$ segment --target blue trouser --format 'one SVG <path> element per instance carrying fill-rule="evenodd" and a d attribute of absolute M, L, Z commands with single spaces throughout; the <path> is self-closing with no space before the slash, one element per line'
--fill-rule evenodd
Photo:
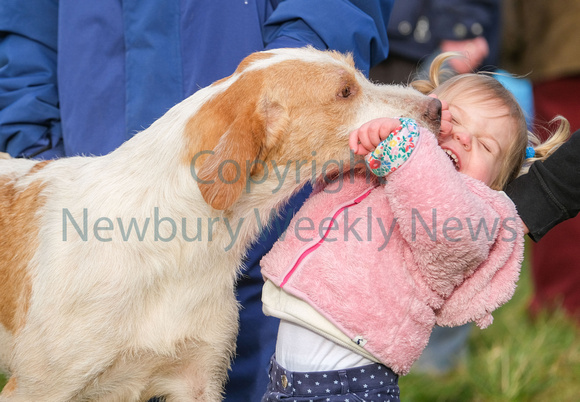
<path fill-rule="evenodd" d="M 352 402 L 359 401 L 390 402 L 399 401 L 399 395 L 398 376 L 386 366 L 377 363 L 359 367 L 342 370 L 311 372 L 291 372 L 280 366 L 273 356 L 270 366 L 270 380 L 266 394 L 262 397 L 262 402 L 290 401 L 303 402 L 343 402 L 348 401 Z"/>

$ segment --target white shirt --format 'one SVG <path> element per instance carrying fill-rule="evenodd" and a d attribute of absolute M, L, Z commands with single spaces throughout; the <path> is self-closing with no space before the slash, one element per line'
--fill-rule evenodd
<path fill-rule="evenodd" d="M 276 360 L 281 366 L 290 371 L 304 372 L 338 370 L 367 365 L 374 362 L 308 329 L 285 320 L 281 320 L 278 333 L 276 348 Z"/>

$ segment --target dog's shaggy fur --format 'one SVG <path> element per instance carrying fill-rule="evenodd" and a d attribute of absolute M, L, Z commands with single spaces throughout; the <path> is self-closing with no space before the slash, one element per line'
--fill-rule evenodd
<path fill-rule="evenodd" d="M 0 160 L 0 364 L 11 376 L 0 397 L 0 401 L 140 401 L 161 394 L 169 401 L 219 401 L 237 335 L 238 308 L 233 292 L 243 255 L 269 217 L 296 190 L 342 160 L 352 166 L 347 134 L 373 117 L 406 115 L 436 126 L 423 118 L 432 110 L 433 100 L 409 88 L 373 85 L 355 70 L 351 57 L 308 49 L 284 49 L 253 54 L 244 60 L 233 75 L 197 92 L 170 110 L 166 115 L 107 156 L 67 158 L 55 161 Z"/>

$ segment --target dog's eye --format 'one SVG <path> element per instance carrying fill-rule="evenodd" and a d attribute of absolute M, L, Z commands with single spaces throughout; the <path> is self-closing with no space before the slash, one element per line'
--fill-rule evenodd
<path fill-rule="evenodd" d="M 340 97 L 344 98 L 348 98 L 351 94 L 351 90 L 350 86 L 346 85 L 348 86 L 343 87 L 340 93 Z"/>

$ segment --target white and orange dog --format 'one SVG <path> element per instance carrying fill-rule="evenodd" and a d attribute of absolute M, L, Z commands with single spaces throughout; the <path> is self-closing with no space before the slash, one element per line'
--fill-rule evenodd
<path fill-rule="evenodd" d="M 238 306 L 233 291 L 244 254 L 270 216 L 270 211 L 277 208 L 307 181 L 319 178 L 329 161 L 349 163 L 351 156 L 348 143 L 348 133 L 370 119 L 386 116 L 410 115 L 437 129 L 434 101 L 409 88 L 373 85 L 354 67 L 351 57 L 307 48 L 278 50 L 253 54 L 244 60 L 233 75 L 197 92 L 167 112 L 162 118 L 107 156 L 67 158 L 55 161 L 0 159 L 0 367 L 11 377 L 0 397 L 0 401 L 141 401 L 160 394 L 168 401 L 220 401 L 237 333 Z"/>

